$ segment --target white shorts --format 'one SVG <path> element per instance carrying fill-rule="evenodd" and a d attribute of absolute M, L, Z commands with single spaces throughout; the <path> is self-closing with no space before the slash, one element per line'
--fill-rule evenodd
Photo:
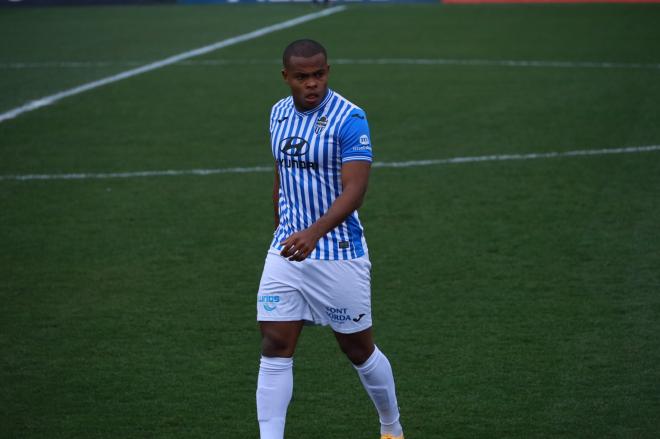
<path fill-rule="evenodd" d="M 371 264 L 367 255 L 351 260 L 320 260 L 306 259 L 301 262 L 292 262 L 276 253 L 268 252 L 257 296 L 257 321 L 306 321 L 321 325 L 330 325 L 334 331 L 342 333 L 356 333 L 372 326 L 371 309 L 371 291 L 370 274 Z"/>

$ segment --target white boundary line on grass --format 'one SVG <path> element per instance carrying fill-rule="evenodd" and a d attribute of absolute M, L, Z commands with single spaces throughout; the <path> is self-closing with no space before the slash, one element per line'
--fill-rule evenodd
<path fill-rule="evenodd" d="M 24 113 L 53 104 L 62 99 L 88 91 L 99 87 L 135 76 L 173 64 L 226 47 L 263 36 L 267 34 L 295 26 L 300 24 L 346 10 L 346 6 L 336 6 L 317 12 L 305 15 L 269 26 L 264 27 L 248 33 L 226 39 L 218 42 L 182 53 L 104 78 L 28 102 L 23 105 L 0 114 L 0 123 L 18 116 Z"/>
<path fill-rule="evenodd" d="M 470 66 L 481 67 L 487 66 L 506 67 L 559 68 L 625 69 L 637 69 L 660 70 L 660 63 L 637 63 L 594 61 L 562 61 L 540 60 L 512 60 L 478 59 L 424 58 L 420 59 L 414 58 L 385 58 L 363 59 L 339 58 L 330 60 L 332 64 L 349 65 L 432 65 Z M 54 61 L 50 62 L 10 62 L 0 63 L 0 69 L 59 68 L 97 68 L 117 66 L 129 67 L 143 65 L 144 61 Z M 186 60 L 175 63 L 180 66 L 206 66 L 278 64 L 282 62 L 277 59 L 209 59 L 205 60 Z"/>
<path fill-rule="evenodd" d="M 442 59 L 444 58 L 430 59 L 398 58 L 382 58 L 378 59 L 335 59 L 334 63 L 343 64 L 388 65 L 448 65 L 471 66 L 524 67 L 547 68 L 589 68 L 612 69 L 651 69 L 660 70 L 660 63 L 635 63 L 613 62 L 583 61 L 562 61 L 540 60 L 500 60 L 478 59 Z"/>
<path fill-rule="evenodd" d="M 562 152 L 531 153 L 523 154 L 507 154 L 459 157 L 444 159 L 406 161 L 396 162 L 373 162 L 373 168 L 403 168 L 449 164 L 525 160 L 570 157 L 641 153 L 646 152 L 660 151 L 660 145 L 651 145 L 647 146 L 628 147 L 605 149 L 577 150 Z M 218 174 L 258 173 L 267 172 L 273 172 L 273 166 L 257 166 L 253 167 L 238 167 L 207 169 L 173 170 L 101 173 L 40 174 L 14 175 L 0 175 L 0 181 L 63 180 L 81 180 L 150 177 L 173 176 L 202 176 Z"/>

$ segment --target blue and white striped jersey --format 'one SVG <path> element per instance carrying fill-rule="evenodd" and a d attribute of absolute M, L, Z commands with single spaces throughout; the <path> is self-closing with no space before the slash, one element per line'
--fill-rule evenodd
<path fill-rule="evenodd" d="M 325 213 L 342 191 L 341 172 L 342 164 L 353 160 L 372 161 L 372 151 L 368 125 L 364 111 L 334 91 L 328 89 L 328 93 L 319 106 L 306 112 L 297 111 L 291 96 L 281 100 L 273 106 L 270 117 L 271 148 L 279 170 L 279 223 L 270 248 L 279 251 L 283 248 L 280 243 L 292 234 L 308 227 Z M 365 255 L 367 248 L 362 226 L 356 210 L 345 221 L 320 239 L 309 258 L 324 260 L 352 259 Z"/>

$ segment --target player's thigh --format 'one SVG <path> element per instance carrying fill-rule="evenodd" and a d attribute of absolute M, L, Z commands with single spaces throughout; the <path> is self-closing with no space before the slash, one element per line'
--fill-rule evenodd
<path fill-rule="evenodd" d="M 317 321 L 322 324 L 329 324 L 335 332 L 350 334 L 361 332 L 371 327 L 371 279 L 370 274 L 371 264 L 367 256 L 350 260 L 328 261 L 310 261 L 305 264 L 305 276 L 302 291 Z"/>
<path fill-rule="evenodd" d="M 278 255 L 269 253 L 266 258 L 257 296 L 256 308 L 258 321 L 292 322 L 311 319 L 309 307 L 300 291 L 300 287 L 302 274 L 299 263 L 291 262 Z"/>
<path fill-rule="evenodd" d="M 259 322 L 262 339 L 262 355 L 269 357 L 292 357 L 295 351 L 296 345 L 304 323 L 301 319 L 300 321 L 263 321 Z"/>
<path fill-rule="evenodd" d="M 289 357 L 293 355 L 304 320 L 309 320 L 311 317 L 309 307 L 299 290 L 299 286 L 301 274 L 299 265 L 289 261 L 276 254 L 267 254 L 257 296 L 257 320 L 259 321 L 262 338 L 262 354 L 271 357 Z"/>

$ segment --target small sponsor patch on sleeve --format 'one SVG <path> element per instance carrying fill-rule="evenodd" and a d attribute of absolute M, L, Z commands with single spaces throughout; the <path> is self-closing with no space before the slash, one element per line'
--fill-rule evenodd
<path fill-rule="evenodd" d="M 350 245 L 351 244 L 347 241 L 340 241 L 338 245 L 340 249 L 348 249 Z"/>
<path fill-rule="evenodd" d="M 368 146 L 356 146 L 358 145 L 351 147 L 351 151 L 370 151 L 371 149 L 371 147 L 367 145 Z"/>
<path fill-rule="evenodd" d="M 360 144 L 365 146 L 370 145 L 370 141 L 368 136 L 366 135 L 361 135 L 359 139 Z"/>

